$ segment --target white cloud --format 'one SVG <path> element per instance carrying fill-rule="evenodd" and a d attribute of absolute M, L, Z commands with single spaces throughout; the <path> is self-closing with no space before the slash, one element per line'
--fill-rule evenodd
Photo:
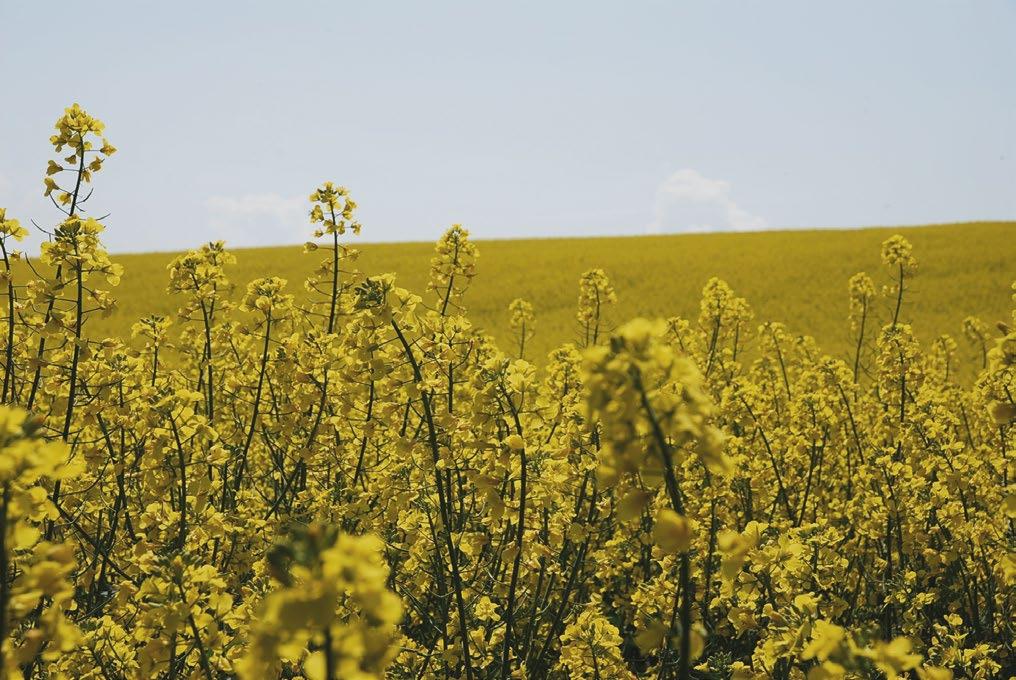
<path fill-rule="evenodd" d="M 764 219 L 740 207 L 731 197 L 731 186 L 727 181 L 707 178 L 694 169 L 682 169 L 672 174 L 657 188 L 654 207 L 654 220 L 647 229 L 652 233 L 701 231 L 746 230 L 764 229 L 768 226 Z"/>
<path fill-rule="evenodd" d="M 208 224 L 215 238 L 223 239 L 232 245 L 245 246 L 288 243 L 307 239 L 311 230 L 308 218 L 309 207 L 305 196 L 286 197 L 273 193 L 239 195 L 238 197 L 214 196 L 205 200 L 205 207 L 208 213 Z"/>

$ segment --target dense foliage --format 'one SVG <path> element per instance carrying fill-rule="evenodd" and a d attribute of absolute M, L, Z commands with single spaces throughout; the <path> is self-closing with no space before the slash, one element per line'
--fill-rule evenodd
<path fill-rule="evenodd" d="M 180 302 L 176 318 L 139 318 L 131 338 L 92 338 L 87 321 L 111 310 L 120 271 L 101 246 L 102 223 L 86 213 L 90 182 L 115 149 L 102 138 L 103 125 L 74 105 L 57 122 L 54 147 L 70 154 L 49 164 L 45 191 L 64 215 L 40 253 L 37 275 L 23 281 L 11 272 L 24 228 L 0 212 L 6 303 L 2 319 L 3 389 L 0 410 L 0 674 L 5 678 L 579 678 L 993 678 L 1011 672 L 1016 574 L 1012 451 L 1016 445 L 1016 331 L 969 319 L 967 338 L 983 346 L 983 366 L 974 386 L 955 383 L 956 342 L 944 335 L 924 349 L 907 324 L 906 291 L 918 265 L 909 243 L 899 235 L 886 241 L 881 254 L 889 282 L 882 290 L 864 273 L 851 279 L 845 304 L 857 346 L 850 361 L 837 360 L 777 322 L 754 326 L 749 303 L 716 278 L 706 285 L 698 318 L 609 324 L 614 287 L 600 269 L 581 277 L 576 321 L 581 341 L 555 349 L 539 369 L 524 356 L 540 317 L 524 299 L 506 309 L 519 341 L 506 353 L 470 324 L 463 305 L 479 256 L 466 231 L 455 225 L 438 241 L 425 297 L 400 288 L 394 275 L 363 277 L 341 236 L 361 231 L 348 191 L 328 182 L 311 194 L 309 257 L 321 257 L 301 304 L 276 276 L 252 281 L 238 305 L 229 301 L 231 256 L 219 242 L 180 256 L 169 267 L 169 292 Z"/>

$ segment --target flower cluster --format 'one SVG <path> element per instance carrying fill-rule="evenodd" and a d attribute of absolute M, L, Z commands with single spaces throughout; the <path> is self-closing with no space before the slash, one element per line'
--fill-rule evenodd
<path fill-rule="evenodd" d="M 534 322 L 534 312 L 533 305 L 529 302 L 521 298 L 517 298 L 510 303 L 509 310 L 511 316 L 510 321 L 510 327 L 518 334 L 519 340 L 519 359 L 524 358 L 526 342 L 531 339 L 535 335 Z"/>
<path fill-rule="evenodd" d="M 80 193 L 82 185 L 90 183 L 93 174 L 101 170 L 104 162 L 117 151 L 102 134 L 104 130 L 104 123 L 91 116 L 75 102 L 55 123 L 56 133 L 49 140 L 58 154 L 68 149 L 71 153 L 60 161 L 50 160 L 44 177 L 45 193 L 47 197 L 56 192 L 60 206 L 67 206 L 68 215 L 74 215 L 76 210 L 85 199 Z M 70 173 L 74 179 L 62 187 L 52 176 L 65 172 Z"/>
<path fill-rule="evenodd" d="M 582 332 L 584 345 L 594 344 L 598 342 L 602 324 L 605 320 L 605 313 L 608 306 L 617 302 L 617 296 L 613 286 L 605 272 L 601 269 L 595 269 L 584 272 L 580 277 L 577 316 Z"/>
<path fill-rule="evenodd" d="M 295 527 L 284 543 L 277 545 L 269 552 L 268 561 L 274 588 L 261 604 L 252 627 L 246 655 L 238 665 L 239 677 L 254 680 L 279 675 L 285 663 L 288 673 L 302 671 L 309 680 L 368 680 L 381 677 L 394 654 L 393 646 L 401 613 L 400 600 L 386 588 L 388 569 L 381 556 L 383 545 L 376 537 L 342 535 L 327 527 L 314 525 L 307 527 Z"/>
<path fill-rule="evenodd" d="M 58 517 L 57 510 L 49 500 L 47 485 L 80 473 L 80 469 L 66 464 L 67 446 L 39 437 L 39 422 L 31 419 L 23 409 L 1 405 L 0 410 L 0 576 L 0 674 L 5 678 L 31 677 L 35 668 L 60 658 L 75 648 L 81 634 L 73 622 L 75 556 L 73 543 L 53 540 L 49 528 Z"/>
<path fill-rule="evenodd" d="M 439 306 L 442 315 L 449 311 L 449 305 L 460 309 L 459 303 L 469 284 L 476 274 L 476 261 L 479 255 L 477 247 L 469 240 L 469 232 L 460 225 L 456 224 L 449 228 L 438 241 L 431 262 L 430 278 L 428 288 L 437 294 Z"/>

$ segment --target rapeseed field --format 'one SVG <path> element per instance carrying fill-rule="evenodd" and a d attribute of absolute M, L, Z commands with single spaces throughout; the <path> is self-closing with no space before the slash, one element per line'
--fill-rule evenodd
<path fill-rule="evenodd" d="M 348 246 L 363 231 L 349 190 L 328 181 L 308 191 L 308 246 L 232 253 L 219 241 L 179 254 L 111 258 L 103 246 L 104 224 L 81 209 L 106 164 L 119 161 L 101 122 L 75 104 L 57 120 L 49 166 L 39 163 L 44 190 L 59 211 L 34 269 L 16 251 L 27 230 L 0 208 L 0 366 L 0 678 L 120 679 L 637 678 L 767 680 L 1000 678 L 1012 674 L 1016 596 L 1016 309 L 1011 224 L 986 224 L 883 230 L 584 240 L 475 243 L 455 224 L 434 245 Z"/>
<path fill-rule="evenodd" d="M 560 344 L 577 340 L 581 332 L 574 315 L 578 277 L 589 268 L 603 268 L 614 282 L 619 300 L 606 322 L 616 324 L 632 317 L 694 316 L 703 287 L 712 276 L 720 277 L 751 303 L 759 319 L 785 322 L 791 333 L 812 335 L 823 349 L 837 356 L 848 356 L 854 343 L 844 317 L 848 308 L 847 279 L 860 270 L 879 276 L 878 244 L 900 229 L 889 227 L 850 230 L 810 230 L 604 238 L 478 241 L 482 253 L 468 301 L 471 319 L 507 349 L 514 341 L 508 306 L 517 296 L 532 302 L 535 316 L 534 335 L 528 343 L 527 358 L 541 364 L 548 352 Z M 960 355 L 969 359 L 981 350 L 962 341 L 964 319 L 971 315 L 990 325 L 1007 315 L 1006 283 L 1016 275 L 1016 222 L 989 222 L 910 227 L 903 232 L 922 255 L 921 271 L 908 294 L 908 314 L 918 338 L 930 343 L 943 332 L 960 339 Z M 176 304 L 165 293 L 166 268 L 175 253 L 113 255 L 126 269 L 114 312 L 107 318 L 93 321 L 96 334 L 123 335 L 137 319 L 151 312 L 172 315 Z M 433 243 L 357 243 L 354 237 L 348 243 L 361 254 L 350 266 L 368 275 L 397 271 L 400 284 L 411 290 L 422 290 L 427 282 Z M 296 283 L 305 280 L 313 267 L 300 245 L 235 250 L 237 262 L 228 269 L 238 297 L 245 283 L 268 273 Z M 884 305 L 872 311 L 883 317 L 890 312 Z M 965 377 L 974 377 L 966 363 L 960 368 Z M 304 293 L 294 284 L 298 298 Z"/>

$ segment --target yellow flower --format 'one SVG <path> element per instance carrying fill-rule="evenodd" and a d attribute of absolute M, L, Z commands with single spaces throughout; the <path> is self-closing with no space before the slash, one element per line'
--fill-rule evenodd
<path fill-rule="evenodd" d="M 672 554 L 687 552 L 690 548 L 695 531 L 696 523 L 685 516 L 679 514 L 667 507 L 659 511 L 657 515 L 653 533 L 654 541 L 665 553 Z"/>
<path fill-rule="evenodd" d="M 0 435 L 5 441 L 21 435 L 23 431 L 23 426 L 27 418 L 27 412 L 19 408 L 14 408 L 4 405 L 0 405 Z"/>
<path fill-rule="evenodd" d="M 812 633 L 812 639 L 804 649 L 801 656 L 805 660 L 815 658 L 821 661 L 825 661 L 838 652 L 846 639 L 846 629 L 823 620 L 815 621 Z"/>
<path fill-rule="evenodd" d="M 635 488 L 628 491 L 618 505 L 618 519 L 621 521 L 629 521 L 639 517 L 647 504 L 649 499 L 649 494 L 643 490 Z"/>
<path fill-rule="evenodd" d="M 902 672 L 913 669 L 922 661 L 921 655 L 912 653 L 912 643 L 906 637 L 898 637 L 889 642 L 877 642 L 872 649 L 864 651 L 864 655 L 871 659 L 877 669 L 883 672 L 889 680 L 895 680 Z"/>
<path fill-rule="evenodd" d="M 505 441 L 506 446 L 510 449 L 518 451 L 525 449 L 525 441 L 519 434 L 509 435 Z"/>

